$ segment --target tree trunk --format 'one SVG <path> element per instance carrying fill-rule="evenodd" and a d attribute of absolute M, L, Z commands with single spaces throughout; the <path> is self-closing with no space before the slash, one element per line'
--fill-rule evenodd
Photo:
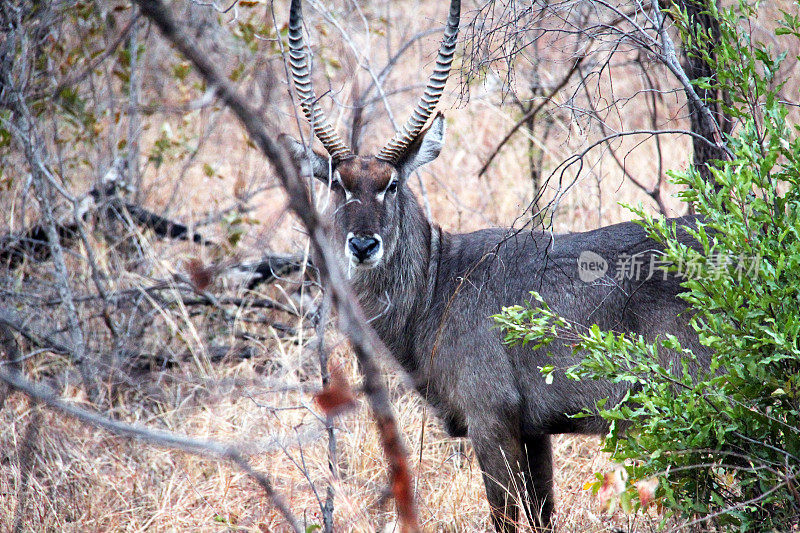
<path fill-rule="evenodd" d="M 706 181 L 712 179 L 708 164 L 711 160 L 720 160 L 726 158 L 722 147 L 711 146 L 717 142 L 716 132 L 711 130 L 707 122 L 703 120 L 701 112 L 690 98 L 689 103 L 691 130 L 709 140 L 711 145 L 693 136 L 694 165 Z M 710 36 L 713 42 L 708 45 L 712 49 L 719 44 L 720 32 L 718 21 L 708 13 L 706 7 L 710 3 L 718 0 L 679 0 L 678 5 L 687 11 L 692 29 L 699 27 Z M 695 91 L 705 103 L 723 133 L 731 133 L 733 123 L 723 110 L 722 102 L 730 101 L 728 93 L 725 89 L 706 89 L 695 86 Z M 714 79 L 716 75 L 711 66 L 700 57 L 694 55 L 684 46 L 682 50 L 683 67 L 689 79 L 693 81 L 702 78 Z M 702 37 L 695 31 L 691 31 L 693 41 L 698 42 Z M 711 53 L 713 59 L 715 54 Z"/>

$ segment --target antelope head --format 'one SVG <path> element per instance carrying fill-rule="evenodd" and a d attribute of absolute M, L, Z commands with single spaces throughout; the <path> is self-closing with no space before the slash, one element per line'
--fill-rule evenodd
<path fill-rule="evenodd" d="M 355 155 L 339 136 L 328 121 L 311 86 L 310 67 L 302 30 L 301 0 L 292 0 L 289 26 L 290 68 L 303 112 L 327 153 L 323 154 L 307 149 L 302 143 L 283 134 L 281 140 L 304 175 L 312 175 L 330 186 L 333 196 L 334 222 L 345 257 L 354 268 L 361 269 L 373 268 L 392 255 L 397 243 L 404 205 L 412 195 L 407 185 L 408 176 L 419 167 L 435 159 L 443 146 L 445 131 L 444 118 L 440 112 L 434 116 L 429 127 L 424 129 L 434 112 L 447 80 L 454 54 L 460 14 L 460 0 L 451 0 L 447 24 L 434 69 L 426 88 L 411 116 L 399 132 L 374 156 Z"/>

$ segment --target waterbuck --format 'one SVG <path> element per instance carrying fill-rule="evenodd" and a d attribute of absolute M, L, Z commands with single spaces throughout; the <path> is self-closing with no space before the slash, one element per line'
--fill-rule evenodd
<path fill-rule="evenodd" d="M 542 351 L 506 346 L 490 317 L 505 306 L 529 301 L 531 289 L 539 292 L 553 309 L 574 322 L 654 337 L 667 331 L 676 335 L 687 347 L 700 348 L 688 326 L 677 280 L 660 272 L 618 280 L 613 266 L 632 256 L 645 265 L 656 247 L 636 223 L 624 223 L 584 233 L 563 235 L 498 228 L 454 235 L 429 222 L 407 183 L 411 172 L 438 157 L 445 138 L 445 122 L 442 114 L 433 115 L 450 70 L 459 25 L 460 1 L 452 0 L 446 27 L 434 71 L 422 98 L 404 128 L 373 158 L 353 154 L 328 122 L 311 87 L 308 55 L 303 38 L 300 0 L 293 0 L 289 14 L 290 67 L 302 108 L 328 155 L 316 153 L 286 135 L 280 138 L 302 170 L 326 183 L 332 188 L 334 226 L 344 268 L 351 272 L 351 283 L 373 328 L 428 402 L 436 409 L 451 436 L 470 437 L 482 471 L 493 522 L 498 531 L 514 531 L 519 516 L 513 495 L 520 493 L 528 519 L 538 528 L 549 528 L 553 509 L 552 433 L 604 433 L 608 427 L 599 417 L 571 418 L 603 398 L 617 402 L 625 393 L 624 385 L 599 382 L 576 382 L 559 375 L 548 385 L 539 369 L 548 364 L 562 369 L 577 361 L 569 345 L 557 341 Z"/>

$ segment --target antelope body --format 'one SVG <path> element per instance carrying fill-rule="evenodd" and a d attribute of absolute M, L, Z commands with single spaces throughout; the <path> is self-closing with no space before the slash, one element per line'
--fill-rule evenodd
<path fill-rule="evenodd" d="M 302 36 L 300 1 L 293 0 L 290 21 L 291 67 L 303 109 L 330 156 L 313 152 L 285 135 L 281 138 L 301 169 L 330 185 L 333 193 L 334 226 L 344 268 L 352 272 L 351 283 L 371 324 L 397 361 L 412 378 L 417 389 L 437 411 L 451 435 L 470 438 L 482 470 L 494 525 L 500 531 L 514 531 L 519 519 L 514 497 L 518 495 L 534 528 L 549 528 L 554 504 L 550 435 L 561 433 L 604 433 L 608 427 L 599 417 L 571 418 L 604 398 L 617 403 L 628 390 L 625 385 L 602 382 L 571 381 L 559 373 L 548 385 L 539 369 L 549 364 L 561 369 L 578 362 L 569 345 L 558 340 L 541 351 L 505 345 L 490 316 L 498 313 L 502 307 L 527 302 L 533 289 L 539 292 L 554 311 L 574 322 L 643 335 L 650 339 L 669 331 L 687 347 L 703 351 L 687 322 L 684 303 L 678 297 L 680 280 L 658 273 L 648 279 L 615 280 L 613 269 L 590 283 L 580 280 L 578 259 L 583 252 L 594 252 L 610 265 L 637 254 L 646 263 L 657 248 L 637 223 L 623 223 L 584 233 L 559 235 L 499 228 L 454 235 L 429 222 L 407 184 L 410 173 L 437 157 L 444 143 L 445 121 L 439 113 L 424 132 L 449 72 L 458 25 L 459 1 L 453 1 L 435 72 L 420 104 L 401 132 L 376 157 L 353 156 L 326 120 L 310 87 L 308 64 Z"/>

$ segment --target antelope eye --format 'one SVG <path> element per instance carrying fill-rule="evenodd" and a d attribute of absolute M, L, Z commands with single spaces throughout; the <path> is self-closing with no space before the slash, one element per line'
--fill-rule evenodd
<path fill-rule="evenodd" d="M 393 180 L 388 186 L 386 190 L 386 192 L 391 193 L 393 194 L 397 192 L 398 186 L 398 182 L 397 180 Z"/>

